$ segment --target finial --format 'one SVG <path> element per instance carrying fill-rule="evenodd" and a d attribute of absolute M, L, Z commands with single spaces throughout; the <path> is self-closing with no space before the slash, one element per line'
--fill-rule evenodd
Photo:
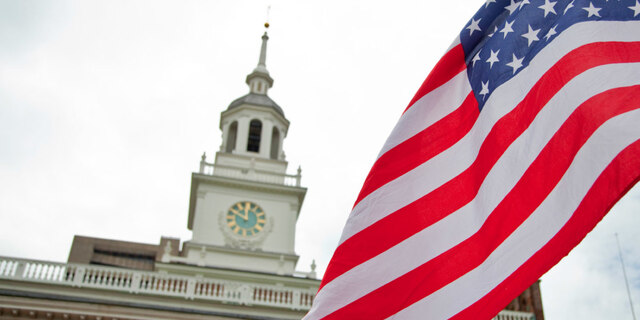
<path fill-rule="evenodd" d="M 269 24 L 270 7 L 270 4 L 267 9 L 267 14 L 266 21 L 264 25 L 265 29 L 268 29 L 270 25 Z"/>

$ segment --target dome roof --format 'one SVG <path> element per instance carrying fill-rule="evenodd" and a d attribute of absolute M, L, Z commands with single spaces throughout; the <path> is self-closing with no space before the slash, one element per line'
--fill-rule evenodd
<path fill-rule="evenodd" d="M 226 110 L 230 110 L 244 104 L 246 104 L 263 107 L 271 108 L 279 114 L 284 117 L 284 113 L 280 106 L 279 106 L 270 98 L 267 95 L 254 93 L 249 93 L 233 101 Z"/>

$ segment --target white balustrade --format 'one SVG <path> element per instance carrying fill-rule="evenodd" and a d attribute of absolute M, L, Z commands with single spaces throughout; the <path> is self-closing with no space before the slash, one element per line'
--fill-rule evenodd
<path fill-rule="evenodd" d="M 281 286 L 244 282 L 171 275 L 152 272 L 100 266 L 57 263 L 23 259 L 0 257 L 0 279 L 50 284 L 82 288 L 89 288 L 140 294 L 176 297 L 193 300 L 198 299 L 216 301 L 227 303 L 285 308 L 296 310 L 309 310 L 316 290 L 311 289 L 289 288 Z"/>
<path fill-rule="evenodd" d="M 250 168 L 248 169 L 239 167 L 209 163 L 204 160 L 200 162 L 200 171 L 199 173 L 207 175 L 212 175 L 259 182 L 300 187 L 301 183 L 301 171 L 299 168 L 296 175 L 282 174 Z"/>
<path fill-rule="evenodd" d="M 0 279 L 40 283 L 83 288 L 89 288 L 140 294 L 176 297 L 192 300 L 196 299 L 214 301 L 225 303 L 274 307 L 305 311 L 310 309 L 315 293 L 313 289 L 288 288 L 281 285 L 271 285 L 197 277 L 179 276 L 154 272 L 90 265 L 56 263 L 32 260 L 0 257 Z M 503 310 L 492 320 L 535 320 L 533 313 Z"/>

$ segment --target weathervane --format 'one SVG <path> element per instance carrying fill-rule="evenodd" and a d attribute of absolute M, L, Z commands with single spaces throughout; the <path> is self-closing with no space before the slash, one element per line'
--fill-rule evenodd
<path fill-rule="evenodd" d="M 265 29 L 268 29 L 269 27 L 269 22 L 270 8 L 270 4 L 267 9 L 266 21 L 264 25 Z"/>

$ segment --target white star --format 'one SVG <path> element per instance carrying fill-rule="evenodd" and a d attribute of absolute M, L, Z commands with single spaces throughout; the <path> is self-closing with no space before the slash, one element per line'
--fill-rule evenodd
<path fill-rule="evenodd" d="M 480 27 L 478 25 L 481 19 L 476 20 L 472 18 L 472 21 L 471 21 L 469 26 L 466 29 L 470 30 L 470 35 L 472 35 L 474 31 L 481 31 Z"/>
<path fill-rule="evenodd" d="M 488 34 L 488 37 L 492 37 L 497 31 L 498 33 L 498 26 L 495 26 L 495 30 L 490 34 Z"/>
<path fill-rule="evenodd" d="M 554 7 L 556 3 L 557 2 L 550 2 L 549 0 L 545 0 L 545 3 L 541 6 L 539 6 L 539 8 L 544 10 L 544 17 L 546 17 L 548 13 L 551 13 L 556 14 Z"/>
<path fill-rule="evenodd" d="M 555 30 L 557 26 L 555 26 L 551 28 L 547 33 L 544 38 L 548 41 L 553 35 L 557 34 L 556 30 Z"/>
<path fill-rule="evenodd" d="M 517 58 L 515 54 L 513 54 L 513 58 L 512 62 L 505 64 L 508 66 L 512 67 L 513 69 L 513 74 L 515 74 L 517 70 L 523 66 L 522 61 L 523 63 L 524 57 L 519 59 Z"/>
<path fill-rule="evenodd" d="M 519 2 L 515 2 L 514 0 L 511 0 L 510 5 L 509 5 L 504 8 L 508 10 L 510 15 L 514 13 L 513 12 L 519 8 L 520 4 Z"/>
<path fill-rule="evenodd" d="M 522 34 L 522 37 L 526 38 L 528 41 L 528 46 L 530 46 L 534 41 L 538 41 L 539 39 L 537 35 L 540 30 L 541 29 L 533 30 L 530 25 L 528 27 L 528 32 L 524 34 Z"/>
<path fill-rule="evenodd" d="M 508 21 L 505 21 L 505 25 L 504 28 L 499 32 L 502 32 L 504 35 L 505 40 L 507 35 L 507 34 L 514 31 L 512 28 L 514 22 L 513 20 L 510 24 Z"/>
<path fill-rule="evenodd" d="M 524 0 L 520 2 L 519 8 L 521 9 L 523 9 L 521 8 L 525 6 L 523 5 L 530 4 L 530 1 L 528 0 Z"/>
<path fill-rule="evenodd" d="M 486 94 L 490 93 L 489 92 L 489 88 L 488 87 L 489 83 L 488 80 L 485 84 L 485 82 L 482 82 L 482 88 L 479 94 L 483 96 L 483 101 L 485 98 Z"/>
<path fill-rule="evenodd" d="M 497 56 L 500 51 L 499 49 L 497 52 L 494 52 L 492 49 L 490 55 L 490 57 L 485 61 L 489 63 L 490 63 L 490 69 L 495 62 L 499 62 L 499 60 Z"/>
<path fill-rule="evenodd" d="M 485 8 L 488 7 L 488 6 L 490 3 L 494 3 L 497 1 L 495 0 L 486 0 L 485 7 Z"/>
<path fill-rule="evenodd" d="M 564 14 L 566 14 L 569 9 L 575 6 L 573 5 L 574 1 L 570 1 L 572 2 L 568 4 L 564 11 Z"/>
<path fill-rule="evenodd" d="M 583 8 L 584 10 L 588 12 L 588 17 L 590 17 L 594 15 L 598 17 L 602 17 L 599 14 L 599 10 L 600 12 L 601 8 L 597 8 L 593 6 L 592 2 L 590 2 L 590 4 L 588 8 Z"/>
<path fill-rule="evenodd" d="M 475 66 L 475 63 L 481 59 L 480 56 L 480 50 L 474 57 L 472 60 L 472 66 Z"/>
<path fill-rule="evenodd" d="M 636 1 L 636 2 L 635 6 L 631 7 L 627 7 L 630 9 L 634 11 L 634 17 L 636 17 L 639 13 L 640 15 L 640 2 L 637 0 Z"/>

